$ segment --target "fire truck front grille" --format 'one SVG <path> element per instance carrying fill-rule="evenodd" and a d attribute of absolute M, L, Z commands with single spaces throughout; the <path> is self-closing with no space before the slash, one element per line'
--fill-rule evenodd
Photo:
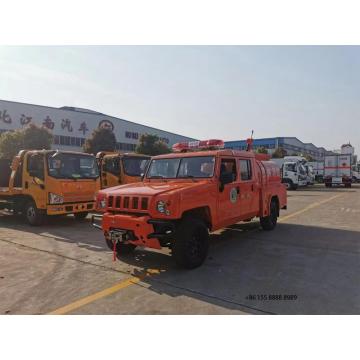
<path fill-rule="evenodd" d="M 109 208 L 114 211 L 121 211 L 126 212 L 130 211 L 145 212 L 148 210 L 148 205 L 149 201 L 147 197 L 129 196 L 109 196 L 108 199 L 107 204 L 108 202 L 108 208 Z"/>
<path fill-rule="evenodd" d="M 109 196 L 108 199 L 108 204 L 107 204 L 109 208 L 112 208 L 113 206 L 113 201 L 114 197 L 113 196 Z"/>

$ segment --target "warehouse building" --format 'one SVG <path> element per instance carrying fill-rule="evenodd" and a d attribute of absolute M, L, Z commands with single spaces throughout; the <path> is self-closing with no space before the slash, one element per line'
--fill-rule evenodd
<path fill-rule="evenodd" d="M 254 139 L 253 147 L 255 149 L 263 147 L 268 150 L 268 153 L 271 154 L 278 148 L 282 148 L 286 151 L 288 155 L 299 154 L 312 156 L 315 159 L 319 161 L 324 160 L 324 155 L 333 153 L 331 151 L 327 151 L 324 147 L 318 147 L 311 143 L 305 143 L 301 141 L 295 137 L 273 137 L 275 138 L 270 138 Z M 236 150 L 245 150 L 247 145 L 246 140 L 238 140 L 234 141 L 229 141 L 225 142 L 225 147 Z"/>
<path fill-rule="evenodd" d="M 176 134 L 115 117 L 106 115 L 95 111 L 74 107 L 69 107 L 65 106 L 60 108 L 29 104 L 11 101 L 0 100 L 0 133 L 19 129 L 31 123 L 44 127 L 53 133 L 54 137 L 53 149 L 57 149 L 81 151 L 86 138 L 90 137 L 94 129 L 99 128 L 107 128 L 114 132 L 117 140 L 117 150 L 121 152 L 133 152 L 142 134 L 155 134 L 169 146 L 182 141 L 191 141 L 195 139 Z"/>

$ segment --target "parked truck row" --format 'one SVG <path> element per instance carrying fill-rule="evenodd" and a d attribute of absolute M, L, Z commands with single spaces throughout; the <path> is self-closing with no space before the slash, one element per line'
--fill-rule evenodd
<path fill-rule="evenodd" d="M 76 152 L 49 150 L 35 150 L 29 151 L 23 150 L 13 159 L 0 159 L 0 209 L 12 210 L 15 214 L 22 213 L 30 225 L 40 225 L 46 216 L 73 214 L 76 219 L 82 219 L 86 217 L 89 211 L 95 211 L 95 194 L 102 188 L 139 181 L 149 159 L 147 156 L 132 154 L 106 153 L 99 153 L 96 158 L 92 155 Z"/>

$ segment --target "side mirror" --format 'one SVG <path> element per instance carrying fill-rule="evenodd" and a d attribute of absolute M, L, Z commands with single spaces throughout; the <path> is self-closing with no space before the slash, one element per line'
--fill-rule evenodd
<path fill-rule="evenodd" d="M 220 191 L 221 193 L 224 189 L 224 187 L 225 185 L 233 182 L 233 174 L 230 172 L 224 172 L 220 174 L 220 179 L 219 177 L 220 183 Z"/>

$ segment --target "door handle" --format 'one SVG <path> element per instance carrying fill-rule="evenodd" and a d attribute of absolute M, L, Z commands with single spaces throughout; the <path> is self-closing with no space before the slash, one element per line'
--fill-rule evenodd
<path fill-rule="evenodd" d="M 237 194 L 240 194 L 240 188 L 238 185 L 236 188 Z"/>

